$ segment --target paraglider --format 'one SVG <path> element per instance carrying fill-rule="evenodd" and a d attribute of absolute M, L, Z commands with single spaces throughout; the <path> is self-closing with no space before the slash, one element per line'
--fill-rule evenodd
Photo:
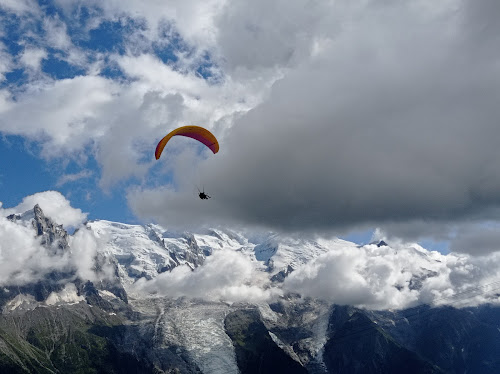
<path fill-rule="evenodd" d="M 205 195 L 204 189 L 203 187 L 203 191 L 199 191 L 199 188 L 198 190 L 200 199 L 204 200 L 207 199 L 212 198 L 206 194 Z"/>
<path fill-rule="evenodd" d="M 161 139 L 156 148 L 155 156 L 158 161 L 164 148 L 169 140 L 174 136 L 179 135 L 187 137 L 192 138 L 202 143 L 206 146 L 215 154 L 219 151 L 219 145 L 217 140 L 213 134 L 205 128 L 197 126 L 184 126 L 174 130 L 169 133 L 162 139 Z"/>
<path fill-rule="evenodd" d="M 215 154 L 219 151 L 219 145 L 217 140 L 211 132 L 204 128 L 197 126 L 184 126 L 176 129 L 167 134 L 165 137 L 161 139 L 156 148 L 155 155 L 157 160 L 160 158 L 161 154 L 167 143 L 173 136 L 179 135 L 187 137 L 192 138 L 202 143 L 206 146 Z M 200 199 L 207 200 L 212 198 L 203 191 L 198 190 Z"/>

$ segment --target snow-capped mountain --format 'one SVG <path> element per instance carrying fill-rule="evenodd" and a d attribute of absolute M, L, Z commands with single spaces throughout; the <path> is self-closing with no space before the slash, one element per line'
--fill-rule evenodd
<path fill-rule="evenodd" d="M 219 230 L 211 230 L 204 233 L 182 233 L 174 235 L 157 225 L 132 225 L 100 220 L 86 223 L 86 228 L 93 232 L 100 243 L 100 254 L 116 259 L 119 266 L 121 279 L 127 284 L 132 283 L 139 278 L 144 277 L 148 279 L 154 278 L 159 274 L 181 265 L 188 266 L 193 269 L 203 264 L 205 258 L 220 249 L 229 249 L 239 251 L 247 251 L 251 246 L 246 239 L 232 232 Z"/>
<path fill-rule="evenodd" d="M 463 256 L 448 256 L 427 250 L 415 244 L 374 243 L 362 246 L 339 239 L 308 239 L 276 234 L 254 235 L 218 228 L 196 232 L 173 232 L 156 225 L 133 225 L 101 220 L 87 222 L 70 235 L 36 205 L 33 210 L 8 216 L 5 225 L 29 236 L 32 249 L 24 262 L 0 288 L 0 372 L 25 373 L 58 373 L 99 371 L 113 373 L 335 373 L 419 373 L 498 372 L 500 368 L 500 310 L 495 304 L 499 294 L 482 292 L 470 295 L 467 286 L 467 274 L 480 275 L 480 265 Z M 437 309 L 420 304 L 427 300 L 451 304 Z M 467 306 L 472 300 L 485 305 L 458 309 L 453 306 Z"/>
<path fill-rule="evenodd" d="M 307 263 L 321 255 L 335 248 L 346 248 L 350 246 L 355 246 L 355 244 L 341 239 L 335 239 L 327 241 L 322 241 L 308 240 L 292 237 L 287 237 L 277 234 L 273 234 L 259 244 L 255 245 L 254 250 L 255 256 L 257 260 L 262 261 L 268 265 L 268 270 L 271 272 L 279 271 L 288 268 L 295 269 L 302 265 Z"/>

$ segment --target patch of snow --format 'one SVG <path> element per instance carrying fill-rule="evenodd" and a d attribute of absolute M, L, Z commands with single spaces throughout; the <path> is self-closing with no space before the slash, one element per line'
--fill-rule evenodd
<path fill-rule="evenodd" d="M 258 307 L 263 320 L 270 321 L 274 322 L 274 323 L 278 321 L 278 317 L 276 312 L 273 311 L 267 303 L 263 303 L 265 304 L 259 304 Z"/>
<path fill-rule="evenodd" d="M 289 237 L 282 236 L 278 234 L 274 234 L 262 243 L 255 246 L 255 256 L 258 261 L 270 261 L 271 273 L 276 273 L 290 266 L 295 269 L 307 263 L 321 255 L 333 250 L 344 250 L 350 246 L 355 247 L 355 244 L 341 239 L 322 239 L 312 240 Z"/>
<path fill-rule="evenodd" d="M 57 293 L 53 292 L 49 295 L 45 301 L 45 305 L 52 305 L 64 303 L 65 304 L 76 304 L 86 299 L 82 296 L 78 296 L 76 286 L 72 283 L 67 283 L 64 289 Z"/>
<path fill-rule="evenodd" d="M 99 295 L 103 298 L 110 298 L 115 299 L 118 297 L 115 295 L 111 292 L 107 290 L 98 290 Z"/>
<path fill-rule="evenodd" d="M 7 303 L 4 308 L 5 311 L 13 311 L 17 309 L 31 310 L 36 308 L 38 304 L 32 295 L 19 294 Z"/>

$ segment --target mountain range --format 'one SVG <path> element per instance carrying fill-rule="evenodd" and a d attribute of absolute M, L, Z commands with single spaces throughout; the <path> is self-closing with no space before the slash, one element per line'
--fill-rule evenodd
<path fill-rule="evenodd" d="M 157 225 L 133 225 L 101 220 L 89 221 L 70 234 L 64 227 L 45 215 L 38 204 L 31 210 L 8 216 L 10 222 L 30 229 L 45 256 L 54 260 L 53 265 L 44 267 L 37 275 L 2 284 L 0 288 L 0 373 L 392 373 L 500 373 L 500 308 L 496 302 L 465 306 L 450 302 L 435 306 L 419 303 L 407 308 L 370 308 L 337 303 L 323 298 L 304 295 L 291 279 L 302 267 L 336 251 L 355 250 L 358 245 L 341 239 L 315 240 L 273 233 L 253 234 L 218 228 L 189 232 L 170 231 Z M 408 274 L 406 281 L 393 284 L 395 289 L 403 288 L 413 295 L 440 274 L 437 270 L 443 255 L 415 246 L 393 248 L 383 241 L 366 245 L 364 250 L 372 253 L 406 251 L 422 261 Z M 58 266 L 62 259 L 71 259 Z"/>

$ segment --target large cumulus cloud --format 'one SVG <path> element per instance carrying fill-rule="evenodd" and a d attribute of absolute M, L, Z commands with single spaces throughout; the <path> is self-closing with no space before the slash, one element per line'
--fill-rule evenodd
<path fill-rule="evenodd" d="M 403 309 L 424 304 L 437 305 L 452 305 L 456 307 L 468 306 L 491 302 L 498 303 L 498 291 L 500 287 L 498 266 L 500 259 L 497 253 L 481 256 L 473 256 L 466 254 L 453 254 L 443 255 L 437 252 L 431 252 L 415 244 L 399 242 L 386 246 L 368 245 L 356 248 L 350 247 L 333 249 L 297 269 L 285 281 L 283 288 L 284 292 L 297 292 L 304 296 L 319 298 L 338 304 L 351 305 L 372 309 L 386 309 L 390 308 Z"/>
<path fill-rule="evenodd" d="M 500 178 L 497 169 L 500 158 L 496 141 L 500 135 L 497 123 L 500 111 L 497 101 L 500 91 L 498 63 L 500 55 L 493 46 L 498 34 L 491 14 L 500 14 L 495 3 L 451 2 L 437 6 L 416 2 L 384 3 L 366 2 L 358 6 L 334 7 L 339 24 L 320 28 L 310 58 L 304 58 L 273 85 L 270 97 L 238 119 L 225 135 L 220 153 L 199 166 L 204 180 L 217 198 L 210 201 L 212 210 L 183 204 L 188 197 L 176 191 L 135 190 L 130 196 L 131 206 L 138 214 L 168 223 L 183 221 L 256 224 L 287 230 L 329 231 L 336 228 L 392 225 L 417 222 L 446 224 L 470 218 L 481 219 L 491 214 L 500 201 Z M 487 43 L 478 48 L 478 37 Z"/>
<path fill-rule="evenodd" d="M 257 302 L 268 301 L 282 293 L 279 289 L 273 289 L 266 286 L 269 282 L 264 273 L 258 271 L 256 263 L 251 261 L 248 257 L 240 253 L 228 250 L 219 250 L 209 257 L 203 265 L 193 270 L 187 266 L 180 266 L 169 272 L 162 273 L 152 280 L 141 279 L 133 285 L 132 290 L 141 294 L 149 293 L 176 298 L 180 297 L 199 298 L 209 300 L 235 302 Z"/>

